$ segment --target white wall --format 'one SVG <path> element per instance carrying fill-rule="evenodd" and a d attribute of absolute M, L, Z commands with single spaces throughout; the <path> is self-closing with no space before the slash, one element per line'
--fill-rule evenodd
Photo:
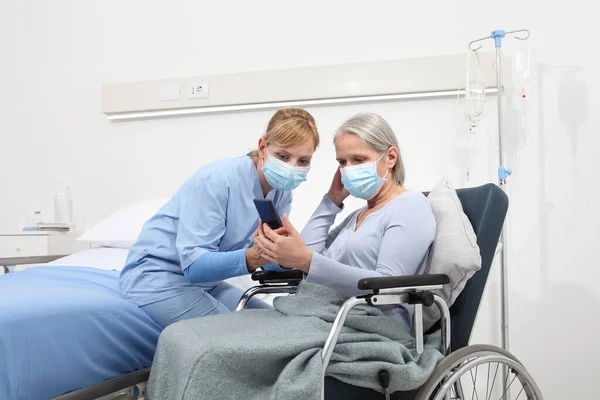
<path fill-rule="evenodd" d="M 509 234 L 511 351 L 522 360 L 540 384 L 547 399 L 593 398 L 593 378 L 599 375 L 595 360 L 600 354 L 599 340 L 585 338 L 599 329 L 600 295 L 595 283 L 600 279 L 593 247 L 600 239 L 599 196 L 592 163 L 597 153 L 599 126 L 600 63 L 591 29 L 596 23 L 592 5 L 582 0 L 572 0 L 566 9 L 563 3 L 504 1 L 492 10 L 479 1 L 395 2 L 320 1 L 286 2 L 272 0 L 259 2 L 153 1 L 4 1 L 0 9 L 0 89 L 0 230 L 16 229 L 19 219 L 37 209 L 52 215 L 52 199 L 58 180 L 66 180 L 74 191 L 76 211 L 93 223 L 131 201 L 156 196 L 168 196 L 200 165 L 225 156 L 236 155 L 253 147 L 269 116 L 268 112 L 245 113 L 109 124 L 100 112 L 100 90 L 103 83 L 448 54 L 464 52 L 468 41 L 487 35 L 492 29 L 530 29 L 543 70 L 534 89 L 527 123 L 529 128 L 517 162 L 512 156 L 515 175 L 509 179 L 511 199 Z M 292 219 L 301 226 L 327 186 L 334 167 L 329 139 L 337 124 L 357 110 L 376 110 L 396 126 L 409 172 L 408 185 L 414 189 L 428 189 L 446 172 L 460 185 L 461 156 L 455 143 L 464 136 L 453 116 L 453 100 L 434 101 L 309 109 L 317 119 L 323 138 L 310 180 L 298 192 Z M 480 131 L 474 184 L 495 180 L 494 111 L 493 107 Z M 498 343 L 498 273 L 494 271 L 472 342 Z M 575 78 L 588 93 L 576 90 Z"/>

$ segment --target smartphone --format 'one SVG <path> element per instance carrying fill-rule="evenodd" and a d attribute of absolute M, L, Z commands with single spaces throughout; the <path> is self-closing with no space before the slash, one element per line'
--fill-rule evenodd
<path fill-rule="evenodd" d="M 258 199 L 254 199 L 254 203 L 260 217 L 263 223 L 267 224 L 271 229 L 275 230 L 279 228 L 283 227 L 283 225 L 276 208 L 271 200 L 265 199 L 260 199 L 256 198 Z"/>

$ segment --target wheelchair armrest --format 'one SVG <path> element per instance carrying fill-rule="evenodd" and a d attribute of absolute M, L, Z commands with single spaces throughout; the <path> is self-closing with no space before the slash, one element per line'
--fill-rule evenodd
<path fill-rule="evenodd" d="M 272 271 L 255 271 L 251 276 L 252 281 L 258 281 L 262 284 L 263 283 L 289 283 L 298 282 L 303 280 L 303 271 L 296 269 L 292 269 L 284 272 Z"/>
<path fill-rule="evenodd" d="M 386 289 L 411 287 L 444 285 L 450 283 L 448 275 L 438 274 L 433 274 L 429 275 L 421 275 L 401 276 L 365 278 L 358 281 L 358 289 L 363 290 L 369 290 Z"/>

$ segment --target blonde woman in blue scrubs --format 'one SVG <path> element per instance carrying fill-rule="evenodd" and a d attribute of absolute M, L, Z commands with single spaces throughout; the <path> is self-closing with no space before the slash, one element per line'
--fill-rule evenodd
<path fill-rule="evenodd" d="M 226 279 L 250 273 L 258 268 L 275 269 L 279 267 L 266 261 L 252 244 L 258 225 L 258 215 L 253 202 L 255 198 L 271 198 L 281 216 L 290 212 L 293 190 L 306 179 L 312 156 L 319 143 L 319 136 L 314 119 L 306 110 L 291 108 L 278 110 L 269 122 L 266 133 L 259 139 L 257 151 L 244 156 L 220 160 L 204 166 L 185 182 L 169 202 L 160 209 L 145 225 L 136 243 L 132 246 L 120 278 L 120 289 L 123 297 L 139 306 L 163 327 L 180 320 L 233 311 L 242 294 L 241 290 L 222 281 Z M 262 302 L 256 301 L 249 306 L 257 308 L 266 307 Z"/>

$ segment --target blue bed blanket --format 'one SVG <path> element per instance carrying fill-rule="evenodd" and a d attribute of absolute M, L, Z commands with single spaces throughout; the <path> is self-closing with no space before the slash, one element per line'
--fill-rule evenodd
<path fill-rule="evenodd" d="M 95 384 L 151 365 L 161 328 L 138 307 L 120 297 L 118 286 L 119 272 L 83 267 L 69 267 L 49 266 L 32 268 L 0 277 L 0 399 L 23 400 L 52 398 L 68 392 Z"/>

